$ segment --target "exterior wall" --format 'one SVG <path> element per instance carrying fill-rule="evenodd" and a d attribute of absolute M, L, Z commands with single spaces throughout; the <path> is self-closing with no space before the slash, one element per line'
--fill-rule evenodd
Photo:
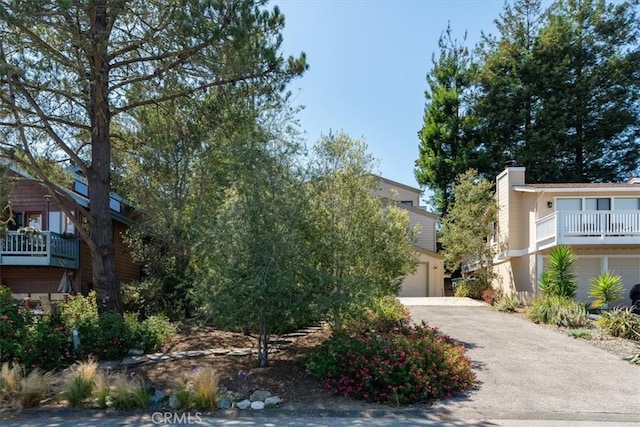
<path fill-rule="evenodd" d="M 525 168 L 521 167 L 509 167 L 496 178 L 496 196 L 499 210 L 498 215 L 498 224 L 499 240 L 501 248 L 508 250 L 519 250 L 527 246 L 526 239 L 523 238 L 523 232 L 526 228 L 524 222 L 523 213 L 524 207 L 521 196 L 512 190 L 513 185 L 521 185 L 525 183 Z"/>
<path fill-rule="evenodd" d="M 406 277 L 403 282 L 398 296 L 403 297 L 440 297 L 444 296 L 444 280 L 443 275 L 444 269 L 442 259 L 436 256 L 421 252 L 416 252 L 418 256 L 418 266 L 416 272 Z"/>
<path fill-rule="evenodd" d="M 419 228 L 419 233 L 416 237 L 415 245 L 421 248 L 434 252 L 436 251 L 436 220 L 434 216 L 426 214 L 428 212 L 415 208 L 405 207 L 408 212 L 410 224 L 411 227 L 418 226 Z M 405 206 L 401 205 L 399 206 L 403 207 Z"/>
<path fill-rule="evenodd" d="M 386 197 L 396 201 L 403 202 L 407 201 L 412 203 L 412 206 L 416 207 L 420 205 L 420 200 L 421 190 L 414 188 L 383 178 L 380 179 L 379 188 L 376 194 L 382 197 Z"/>
<path fill-rule="evenodd" d="M 56 293 L 59 286 L 65 270 L 61 268 L 51 267 L 30 267 L 18 266 L 14 267 L 10 266 L 3 266 L 0 272 L 0 279 L 2 284 L 10 288 L 13 293 L 33 294 L 34 293 Z M 72 282 L 75 290 L 78 290 L 78 282 L 77 277 L 74 277 Z"/>

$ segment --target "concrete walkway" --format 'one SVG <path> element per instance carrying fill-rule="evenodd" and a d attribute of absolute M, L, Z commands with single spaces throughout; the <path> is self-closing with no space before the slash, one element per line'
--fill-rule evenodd
<path fill-rule="evenodd" d="M 579 340 L 511 315 L 495 311 L 483 303 L 463 301 L 447 298 L 429 299 L 402 299 L 410 308 L 413 321 L 418 322 L 423 320 L 464 344 L 478 376 L 479 386 L 467 396 L 456 398 L 436 405 L 434 409 L 441 419 L 458 420 L 559 420 L 640 423 L 640 367 L 632 365 L 612 354 Z"/>

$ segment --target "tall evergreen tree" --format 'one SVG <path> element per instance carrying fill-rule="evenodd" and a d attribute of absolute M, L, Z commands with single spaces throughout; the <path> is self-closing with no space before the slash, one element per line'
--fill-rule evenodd
<path fill-rule="evenodd" d="M 258 80 L 271 81 L 275 90 L 279 90 L 292 78 L 302 73 L 306 66 L 304 56 L 285 58 L 280 54 L 284 18 L 277 8 L 265 10 L 265 0 L 197 1 L 136 0 L 132 1 L 114 0 L 62 1 L 26 0 L 22 1 L 0 1 L 0 124 L 7 133 L 0 146 L 8 156 L 18 152 L 35 174 L 47 185 L 58 204 L 63 206 L 91 251 L 92 279 L 101 312 L 121 310 L 120 285 L 116 272 L 109 201 L 113 140 L 112 125 L 131 126 L 132 115 L 137 108 L 205 92 L 211 88 L 238 85 Z M 82 218 L 87 221 L 87 228 L 70 214 L 70 201 L 37 160 L 45 157 L 77 165 L 87 179 L 92 209 L 82 211 Z"/>
<path fill-rule="evenodd" d="M 636 1 L 614 5 L 601 0 L 565 0 L 555 2 L 549 10 L 549 21 L 540 34 L 536 55 L 540 66 L 536 89 L 542 94 L 541 113 L 537 119 L 546 137 L 557 146 L 556 154 L 563 167 L 559 168 L 557 180 L 572 182 L 602 182 L 622 180 L 639 168 L 640 150 L 640 49 L 639 41 L 640 25 L 635 9 Z"/>
<path fill-rule="evenodd" d="M 422 127 L 418 133 L 419 139 L 419 157 L 416 162 L 415 176 L 419 184 L 433 190 L 433 204 L 437 213 L 445 214 L 451 202 L 451 184 L 455 177 L 467 169 L 474 158 L 474 144 L 470 131 L 473 125 L 473 116 L 469 114 L 468 101 L 471 85 L 470 81 L 471 59 L 469 51 L 463 44 L 452 38 L 450 25 L 439 39 L 439 56 L 432 55 L 433 67 L 427 75 L 428 88 L 425 93 L 426 101 Z"/>

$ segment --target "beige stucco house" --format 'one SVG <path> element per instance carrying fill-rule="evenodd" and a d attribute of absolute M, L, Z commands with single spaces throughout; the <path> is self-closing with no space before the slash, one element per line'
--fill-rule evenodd
<path fill-rule="evenodd" d="M 389 198 L 397 202 L 399 207 L 406 210 L 412 227 L 417 226 L 419 231 L 413 246 L 418 258 L 418 266 L 415 272 L 405 278 L 402 284 L 399 296 L 404 297 L 439 297 L 444 296 L 444 270 L 442 256 L 436 253 L 436 230 L 437 216 L 428 212 L 424 206 L 420 206 L 421 190 L 384 178 L 380 177 L 378 195 L 382 197 Z"/>
<path fill-rule="evenodd" d="M 498 277 L 493 284 L 508 293 L 517 293 L 524 297 L 536 294 L 537 279 L 543 271 L 545 260 L 553 247 L 562 244 L 570 245 L 577 256 L 576 272 L 578 285 L 577 300 L 589 301 L 590 280 L 604 270 L 610 270 L 621 277 L 624 285 L 624 299 L 616 304 L 630 305 L 629 292 L 632 286 L 640 282 L 640 178 L 634 178 L 625 183 L 607 183 L 525 184 L 525 167 L 507 167 L 496 179 L 496 195 L 499 211 L 494 235 L 490 240 L 497 252 L 494 262 L 494 270 Z"/>

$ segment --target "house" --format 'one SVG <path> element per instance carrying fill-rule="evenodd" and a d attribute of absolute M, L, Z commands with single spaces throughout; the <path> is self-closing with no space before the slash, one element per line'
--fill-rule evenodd
<path fill-rule="evenodd" d="M 7 204 L 10 208 L 11 220 L 7 222 L 7 229 L 0 241 L 0 283 L 10 288 L 13 293 L 22 297 L 36 299 L 40 298 L 59 299 L 66 293 L 88 293 L 92 288 L 92 271 L 90 251 L 87 245 L 76 236 L 75 226 L 56 202 L 42 182 L 10 162 L 2 161 L 10 180 Z M 123 234 L 131 223 L 129 217 L 132 210 L 130 205 L 116 194 L 112 194 L 110 202 L 117 273 L 120 280 L 125 283 L 141 279 L 141 267 L 132 261 L 129 250 L 123 242 Z M 75 216 L 80 214 L 79 207 L 91 209 L 86 179 L 76 170 L 71 172 L 71 184 L 69 190 L 60 190 L 60 194 L 69 197 L 77 207 L 70 212 Z M 7 221 L 7 210 L 3 213 Z"/>
<path fill-rule="evenodd" d="M 606 269 L 620 276 L 624 286 L 624 299 L 615 304 L 630 305 L 629 293 L 634 284 L 640 283 L 640 179 L 634 178 L 625 183 L 587 183 L 527 184 L 525 180 L 525 167 L 506 167 L 496 178 L 496 197 L 499 208 L 498 219 L 491 241 L 498 255 L 494 258 L 494 271 L 498 275 L 493 285 L 507 292 L 528 296 L 536 294 L 538 278 L 544 270 L 545 261 L 553 248 L 561 244 L 570 245 L 577 257 L 575 272 L 577 276 L 578 289 L 576 299 L 584 302 L 589 301 L 590 280 Z"/>
<path fill-rule="evenodd" d="M 416 271 L 405 278 L 402 284 L 399 296 L 404 297 L 444 297 L 444 269 L 442 256 L 436 253 L 436 224 L 439 217 L 426 211 L 426 207 L 420 205 L 421 190 L 417 189 L 379 176 L 379 187 L 376 195 L 390 199 L 398 203 L 399 207 L 407 211 L 411 227 L 418 226 L 419 232 L 413 245 L 413 249 L 418 257 L 418 266 Z"/>

